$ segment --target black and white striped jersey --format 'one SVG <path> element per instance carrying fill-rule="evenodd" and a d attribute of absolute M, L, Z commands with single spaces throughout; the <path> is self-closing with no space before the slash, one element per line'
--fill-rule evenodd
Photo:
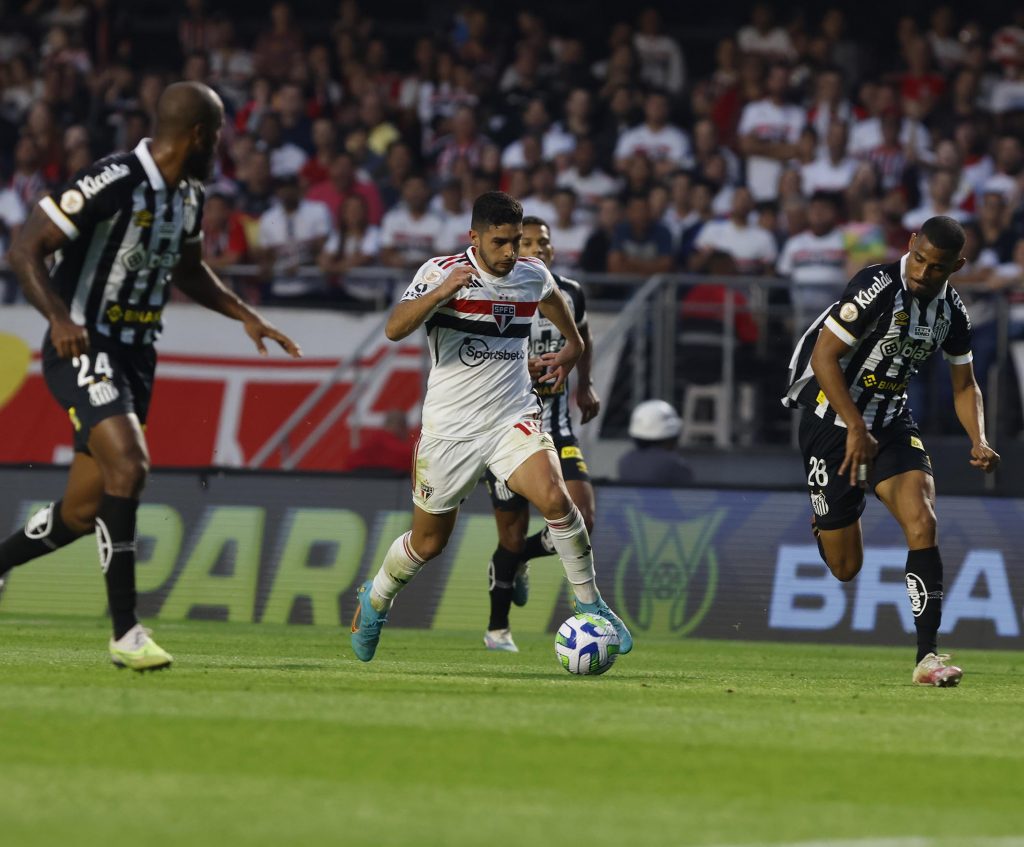
<path fill-rule="evenodd" d="M 543 399 L 542 430 L 557 436 L 569 437 L 573 434 L 568 395 L 568 380 L 556 392 L 550 383 L 534 383 L 534 390 Z M 537 310 L 531 326 L 529 357 L 534 358 L 548 352 L 557 352 L 565 345 L 566 340 L 559 330 Z M 560 292 L 567 301 L 577 326 L 582 333 L 587 321 L 585 298 L 581 285 L 576 281 L 552 274 Z"/>
<path fill-rule="evenodd" d="M 152 344 L 160 334 L 163 309 L 170 294 L 169 285 L 172 271 L 179 261 L 183 244 L 199 240 L 204 196 L 202 183 L 188 177 L 174 186 L 167 186 L 149 151 L 149 139 L 144 139 L 133 151 L 109 156 L 84 169 L 60 189 L 40 200 L 40 207 L 70 240 L 57 254 L 50 278 L 70 311 L 72 320 L 119 343 L 135 346 Z"/>
<path fill-rule="evenodd" d="M 948 281 L 930 302 L 922 303 L 910 293 L 905 282 L 905 254 L 899 262 L 870 266 L 860 271 L 849 283 L 840 300 L 820 315 L 799 341 L 790 363 L 788 392 L 782 401 L 785 406 L 810 408 L 822 420 L 843 427 L 847 426 L 833 410 L 812 371 L 811 355 L 820 331 L 826 328 L 851 347 L 839 362 L 852 398 L 869 429 L 876 431 L 892 423 L 906 408 L 908 383 L 923 363 L 940 347 L 946 359 L 955 365 L 972 362 L 970 320 L 960 297 Z"/>

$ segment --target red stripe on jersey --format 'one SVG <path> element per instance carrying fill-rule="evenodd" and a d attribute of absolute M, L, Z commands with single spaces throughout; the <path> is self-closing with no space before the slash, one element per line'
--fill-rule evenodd
<path fill-rule="evenodd" d="M 440 261 L 442 269 L 447 269 L 453 265 L 461 262 L 467 264 L 470 262 L 463 253 L 457 256 L 450 256 Z"/>
<path fill-rule="evenodd" d="M 492 305 L 511 305 L 515 307 L 515 317 L 532 317 L 537 309 L 537 301 L 518 302 L 510 301 L 477 300 L 463 299 L 455 299 L 448 302 L 446 306 L 464 314 L 481 314 L 492 315 Z"/>

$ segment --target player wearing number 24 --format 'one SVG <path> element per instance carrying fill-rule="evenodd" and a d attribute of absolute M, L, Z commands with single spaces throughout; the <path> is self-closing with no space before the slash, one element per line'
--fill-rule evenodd
<path fill-rule="evenodd" d="M 154 139 L 145 139 L 132 152 L 104 158 L 74 177 L 64 188 L 42 199 L 10 248 L 9 259 L 28 300 L 50 323 L 43 347 L 43 369 L 48 388 L 68 414 L 73 430 L 75 452 L 63 498 L 31 516 L 25 528 L 0 543 L 0 585 L 8 571 L 95 531 L 113 625 L 109 651 L 113 664 L 142 671 L 170 665 L 172 657 L 155 643 L 136 618 L 135 558 L 136 512 L 150 463 L 143 429 L 149 405 L 156 360 L 153 344 L 160 332 L 162 311 L 173 283 L 201 305 L 239 321 L 262 355 L 267 355 L 264 339 L 273 339 L 292 357 L 302 356 L 297 345 L 229 291 L 201 259 L 202 181 L 208 178 L 224 120 L 222 101 L 209 87 L 195 83 L 175 83 L 160 95 Z M 59 250 L 62 256 L 49 273 L 44 259 Z"/>
<path fill-rule="evenodd" d="M 849 582 L 862 569 L 863 543 L 860 521 L 868 484 L 899 523 L 909 547 L 904 578 L 917 633 L 917 663 L 911 678 L 915 684 L 949 687 L 959 684 L 963 671 L 947 663 L 949 656 L 938 654 L 937 635 L 941 623 L 943 566 L 937 542 L 934 484 L 931 463 L 907 403 L 906 387 L 924 360 L 940 349 L 950 365 L 956 413 L 971 442 L 970 464 L 990 474 L 999 466 L 1000 458 L 986 441 L 982 395 L 973 373 L 970 317 L 948 278 L 963 266 L 964 231 L 954 219 L 941 215 L 927 220 L 910 240 L 907 254 L 898 262 L 864 268 L 851 280 L 841 299 L 815 321 L 800 341 L 790 363 L 789 386 L 783 404 L 803 410 L 799 433 L 813 515 L 812 527 L 823 560 L 837 579 Z"/>

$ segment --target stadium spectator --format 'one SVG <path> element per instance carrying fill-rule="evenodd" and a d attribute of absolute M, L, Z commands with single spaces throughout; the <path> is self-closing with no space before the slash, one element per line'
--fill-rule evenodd
<path fill-rule="evenodd" d="M 652 220 L 647 195 L 639 193 L 630 194 L 627 201 L 624 220 L 616 226 L 607 260 L 608 271 L 612 273 L 637 274 L 647 275 L 669 271 L 673 268 L 672 235 L 660 222 Z"/>
<path fill-rule="evenodd" d="M 931 48 L 925 37 L 915 37 L 907 43 L 904 49 L 904 58 L 907 69 L 900 77 L 900 94 L 904 109 L 917 115 L 924 119 L 929 115 L 946 90 L 946 80 L 942 75 L 934 72 L 931 66 Z"/>
<path fill-rule="evenodd" d="M 616 196 L 602 197 L 598 204 L 596 223 L 587 240 L 580 258 L 580 267 L 585 271 L 595 273 L 605 273 L 609 271 L 609 258 L 616 230 L 622 219 L 622 205 Z"/>
<path fill-rule="evenodd" d="M 707 222 L 701 229 L 695 241 L 696 251 L 690 259 L 690 269 L 697 272 L 705 271 L 715 254 L 724 254 L 732 259 L 738 273 L 749 275 L 762 274 L 774 265 L 777 254 L 777 247 L 772 233 L 747 221 L 754 207 L 752 195 L 748 188 L 741 186 L 733 192 L 731 213 L 727 220 Z"/>
<path fill-rule="evenodd" d="M 382 280 L 369 278 L 364 274 L 360 275 L 360 270 L 374 265 L 379 258 L 380 246 L 380 228 L 369 223 L 366 202 L 359 194 L 349 194 L 343 204 L 337 229 L 333 230 L 318 258 L 318 266 L 328 278 L 332 291 L 338 295 L 341 305 L 348 308 L 367 308 L 382 301 L 388 292 L 381 284 Z"/>
<path fill-rule="evenodd" d="M 529 188 L 526 193 L 514 195 L 520 200 L 525 217 L 537 217 L 547 221 L 552 220 L 556 217 L 556 209 L 554 203 L 555 181 L 555 168 L 551 163 L 542 161 L 529 171 Z"/>
<path fill-rule="evenodd" d="M 590 216 L 596 214 L 599 200 L 617 193 L 620 187 L 619 181 L 602 170 L 598 167 L 594 140 L 585 137 L 578 139 L 576 147 L 572 154 L 572 164 L 556 177 L 556 186 L 572 189 L 577 196 L 580 210 Z"/>
<path fill-rule="evenodd" d="M 247 258 L 248 244 L 241 214 L 233 211 L 230 197 L 220 191 L 212 191 L 207 194 L 204 206 L 202 225 L 203 239 L 203 260 L 211 267 L 219 271 L 242 262 Z"/>
<path fill-rule="evenodd" d="M 678 452 L 678 444 L 681 431 L 681 419 L 673 407 L 664 400 L 647 400 L 637 405 L 631 413 L 628 433 L 634 444 L 633 449 L 622 455 L 618 462 L 618 478 L 620 482 L 640 486 L 684 486 L 693 482 L 693 473 Z"/>
<path fill-rule="evenodd" d="M 730 185 L 739 184 L 742 180 L 742 165 L 738 156 L 728 147 L 720 143 L 718 130 L 713 120 L 706 117 L 697 120 L 694 125 L 693 140 L 693 162 L 695 168 L 702 171 L 707 168 L 709 160 L 715 156 L 720 156 L 724 161 L 726 168 L 726 182 Z"/>
<path fill-rule="evenodd" d="M 464 200 L 461 180 L 451 179 L 443 183 L 440 190 L 430 202 L 430 209 L 442 219 L 442 227 L 437 239 L 436 249 L 441 253 L 453 254 L 465 249 L 469 242 L 470 218 L 470 207 Z"/>
<path fill-rule="evenodd" d="M 271 175 L 276 178 L 287 177 L 297 177 L 308 159 L 305 150 L 284 138 L 281 116 L 275 111 L 267 110 L 262 113 L 259 121 L 257 146 L 268 154 L 269 158 Z"/>
<path fill-rule="evenodd" d="M 773 8 L 768 3 L 758 2 L 752 7 L 749 23 L 740 29 L 737 35 L 737 41 L 739 48 L 743 53 L 755 55 L 769 61 L 784 60 L 788 61 L 796 58 L 796 52 L 789 35 L 784 27 L 775 25 Z"/>
<path fill-rule="evenodd" d="M 925 221 L 934 216 L 943 215 L 951 217 L 960 222 L 965 222 L 971 218 L 970 214 L 957 207 L 953 201 L 954 195 L 957 185 L 955 175 L 947 170 L 935 170 L 929 179 L 927 196 L 923 198 L 921 205 L 905 214 L 902 221 L 903 228 L 911 232 L 917 232 Z"/>
<path fill-rule="evenodd" d="M 825 151 L 809 164 L 804 165 L 800 168 L 802 192 L 809 197 L 818 192 L 844 192 L 850 185 L 860 164 L 847 154 L 848 135 L 846 123 L 836 119 L 827 129 Z"/>
<path fill-rule="evenodd" d="M 712 206 L 714 195 L 714 186 L 705 179 L 698 178 L 694 180 L 689 192 L 688 204 L 690 221 L 681 231 L 679 235 L 677 251 L 677 258 L 679 267 L 685 269 L 691 267 L 690 259 L 696 250 L 696 241 L 704 226 L 713 219 Z"/>
<path fill-rule="evenodd" d="M 684 131 L 674 124 L 669 123 L 669 100 L 665 94 L 655 91 L 648 94 L 644 101 L 644 123 L 624 132 L 620 137 L 614 152 L 616 170 L 621 173 L 626 172 L 633 157 L 639 154 L 646 156 L 654 165 L 655 171 L 659 176 L 664 176 L 676 169 L 690 166 L 692 159 L 690 140 Z"/>
<path fill-rule="evenodd" d="M 687 171 L 680 170 L 671 175 L 669 184 L 667 205 L 660 219 L 672 235 L 674 249 L 678 250 L 682 233 L 688 226 L 696 221 L 696 217 L 693 213 L 690 204 L 693 179 L 692 174 Z"/>
<path fill-rule="evenodd" d="M 845 95 L 841 70 L 834 66 L 826 66 L 818 71 L 814 79 L 814 92 L 812 100 L 807 111 L 807 121 L 816 131 L 821 143 L 821 153 L 826 153 L 828 133 L 833 123 L 840 122 L 845 126 L 864 117 L 863 111 L 856 109 Z"/>
<path fill-rule="evenodd" d="M 374 184 L 359 177 L 351 153 L 344 151 L 338 153 L 330 163 L 330 178 L 313 186 L 306 192 L 306 198 L 327 204 L 333 219 L 337 218 L 345 198 L 352 193 L 360 195 L 366 203 L 370 222 L 375 225 L 380 224 L 382 217 L 382 204 L 379 192 Z"/>
<path fill-rule="evenodd" d="M 847 281 L 847 253 L 843 232 L 837 228 L 839 202 L 835 195 L 820 193 L 811 198 L 807 214 L 809 228 L 788 238 L 783 246 L 776 268 L 780 276 L 789 278 L 792 282 L 791 299 L 798 310 L 798 324 L 819 313 L 838 299 Z"/>
<path fill-rule="evenodd" d="M 677 41 L 665 33 L 660 13 L 656 7 L 650 6 L 642 10 L 638 19 L 637 30 L 633 35 L 632 44 L 639 61 L 640 78 L 648 85 L 672 95 L 680 95 L 686 83 L 686 68 L 683 53 Z"/>
<path fill-rule="evenodd" d="M 269 209 L 273 201 L 274 193 L 273 182 L 270 169 L 270 158 L 266 151 L 258 149 L 252 149 L 238 169 L 239 192 L 235 208 L 253 218 L 258 218 Z"/>
<path fill-rule="evenodd" d="M 442 179 L 454 176 L 457 162 L 463 160 L 472 168 L 479 167 L 484 148 L 490 144 L 489 140 L 478 132 L 476 116 L 472 107 L 460 106 L 452 117 L 450 134 L 439 141 L 436 162 L 437 175 Z"/>
<path fill-rule="evenodd" d="M 270 8 L 270 26 L 256 40 L 253 52 L 253 59 L 257 73 L 274 80 L 283 80 L 295 65 L 302 61 L 303 38 L 301 31 L 292 20 L 291 6 L 286 2 L 275 2 Z"/>
<path fill-rule="evenodd" d="M 895 118 L 897 122 L 896 139 L 885 139 L 884 143 L 890 146 L 898 143 L 910 161 L 931 162 L 931 144 L 928 131 L 915 112 L 906 106 L 913 106 L 915 101 L 909 101 L 902 110 L 895 86 L 873 84 L 863 87 L 864 106 L 868 112 L 868 116 L 854 124 L 850 134 L 849 151 L 852 156 L 867 156 L 883 144 L 883 122 Z"/>
<path fill-rule="evenodd" d="M 323 291 L 322 280 L 314 275 L 301 273 L 304 269 L 315 262 L 333 228 L 331 214 L 326 204 L 302 198 L 297 177 L 284 175 L 275 181 L 276 203 L 260 217 L 258 247 L 256 253 L 266 285 L 264 301 L 293 303 L 309 300 Z"/>
<path fill-rule="evenodd" d="M 443 220 L 429 209 L 430 193 L 428 183 L 422 175 L 414 174 L 407 178 L 403 186 L 402 203 L 391 210 L 384 216 L 381 226 L 381 242 L 380 261 L 384 266 L 408 269 L 415 269 L 432 256 L 438 254 L 438 241 L 442 234 Z"/>
<path fill-rule="evenodd" d="M 564 275 L 572 275 L 579 271 L 581 257 L 591 231 L 590 227 L 579 220 L 576 208 L 576 196 L 572 189 L 564 187 L 556 189 L 553 195 L 554 217 L 545 221 L 548 225 L 552 244 L 557 246 L 550 266 L 554 273 Z"/>
<path fill-rule="evenodd" d="M 766 82 L 766 97 L 747 104 L 743 109 L 737 130 L 741 149 L 747 157 L 747 184 L 756 200 L 773 199 L 778 196 L 778 183 L 784 163 L 795 155 L 798 138 L 806 117 L 800 107 L 788 104 L 785 99 L 788 86 L 788 70 L 784 65 L 774 64 L 769 70 Z"/>
<path fill-rule="evenodd" d="M 300 182 L 305 189 L 329 179 L 330 173 L 330 165 L 337 152 L 337 134 L 334 122 L 330 119 L 321 117 L 312 122 L 311 129 L 311 137 L 313 145 L 312 153 L 307 159 L 299 172 Z"/>

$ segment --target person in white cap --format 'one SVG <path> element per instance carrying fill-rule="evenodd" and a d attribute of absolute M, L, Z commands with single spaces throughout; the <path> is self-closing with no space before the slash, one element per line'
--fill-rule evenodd
<path fill-rule="evenodd" d="M 681 419 L 673 407 L 667 401 L 655 399 L 642 402 L 635 407 L 631 415 L 628 432 L 634 443 L 635 447 L 620 458 L 618 466 L 618 478 L 622 482 L 638 485 L 683 485 L 691 483 L 694 475 L 676 449 L 681 428 Z"/>

